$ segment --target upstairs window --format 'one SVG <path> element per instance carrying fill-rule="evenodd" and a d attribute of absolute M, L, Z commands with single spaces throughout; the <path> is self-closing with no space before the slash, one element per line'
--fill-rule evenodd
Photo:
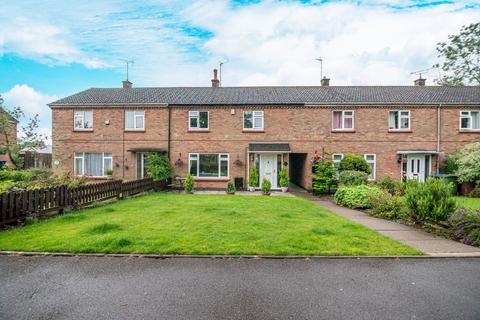
<path fill-rule="evenodd" d="M 206 111 L 190 111 L 189 114 L 189 130 L 208 130 L 209 126 L 208 121 L 209 123 L 209 113 Z"/>
<path fill-rule="evenodd" d="M 193 176 L 199 178 L 228 178 L 229 174 L 229 154 L 204 153 L 193 153 L 189 155 L 189 173 Z"/>
<path fill-rule="evenodd" d="M 480 130 L 480 110 L 476 110 L 472 111 L 461 111 L 460 114 L 460 127 L 461 129 L 474 130 Z"/>
<path fill-rule="evenodd" d="M 410 128 L 410 111 L 405 111 L 399 110 L 401 111 L 390 111 L 389 114 L 389 130 L 409 130 Z"/>
<path fill-rule="evenodd" d="M 354 128 L 354 111 L 348 110 L 342 110 L 340 111 L 333 111 L 333 130 L 353 130 Z"/>
<path fill-rule="evenodd" d="M 375 180 L 376 176 L 376 155 L 374 154 L 364 154 L 364 158 L 371 168 L 371 172 L 369 176 L 368 177 L 369 180 Z"/>
<path fill-rule="evenodd" d="M 93 129 L 93 111 L 75 111 L 74 114 L 74 129 L 77 130 L 89 130 Z"/>
<path fill-rule="evenodd" d="M 246 130 L 263 130 L 264 128 L 264 115 L 263 111 L 244 111 L 243 116 L 243 129 Z"/>
<path fill-rule="evenodd" d="M 144 130 L 145 128 L 145 115 L 144 111 L 136 111 L 138 110 L 133 111 L 127 110 L 129 111 L 125 111 L 125 129 L 128 130 Z"/>

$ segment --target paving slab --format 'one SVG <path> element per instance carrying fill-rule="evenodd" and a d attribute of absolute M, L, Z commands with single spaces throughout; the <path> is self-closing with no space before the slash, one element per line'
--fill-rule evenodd
<path fill-rule="evenodd" d="M 448 256 L 463 257 L 480 256 L 480 248 L 467 245 L 451 240 L 439 237 L 413 227 L 390 221 L 370 216 L 364 212 L 343 207 L 337 205 L 331 201 L 315 197 L 305 191 L 297 189 L 292 190 L 293 194 L 304 198 L 321 207 L 329 210 L 340 216 L 363 225 L 393 239 L 415 248 L 429 255 L 436 256 Z"/>

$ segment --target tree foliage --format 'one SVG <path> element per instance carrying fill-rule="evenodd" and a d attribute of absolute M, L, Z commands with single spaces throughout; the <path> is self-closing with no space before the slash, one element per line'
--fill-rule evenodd
<path fill-rule="evenodd" d="M 459 151 L 459 155 L 456 161 L 457 169 L 455 173 L 458 178 L 458 182 L 475 182 L 480 179 L 480 142 L 475 142 L 477 143 L 472 143 L 465 146 Z"/>
<path fill-rule="evenodd" d="M 0 135 L 3 139 L 4 143 L 0 147 L 0 154 L 6 154 L 15 168 L 19 168 L 23 166 L 23 160 L 20 155 L 21 150 L 32 151 L 45 147 L 44 141 L 46 140 L 46 136 L 38 132 L 39 126 L 39 116 L 36 114 L 27 120 L 25 125 L 21 127 L 21 133 L 16 140 L 12 137 L 12 132 L 15 128 L 17 122 L 25 118 L 25 115 L 21 108 L 17 106 L 11 111 L 3 107 L 3 100 L 0 96 Z"/>
<path fill-rule="evenodd" d="M 356 171 L 365 172 L 367 175 L 371 173 L 371 168 L 370 166 L 364 158 L 364 157 L 350 153 L 346 153 L 344 157 L 340 162 L 339 167 L 339 171 Z"/>
<path fill-rule="evenodd" d="M 172 177 L 172 169 L 168 158 L 164 155 L 157 153 L 149 153 L 146 158 L 147 170 L 148 175 L 156 181 L 166 180 Z"/>
<path fill-rule="evenodd" d="M 439 82 L 442 85 L 460 86 L 467 85 L 480 85 L 480 22 L 471 24 L 467 26 L 463 26 L 458 35 L 448 35 L 448 42 L 442 42 L 437 44 L 438 57 L 445 59 L 441 67 L 445 74 Z"/>

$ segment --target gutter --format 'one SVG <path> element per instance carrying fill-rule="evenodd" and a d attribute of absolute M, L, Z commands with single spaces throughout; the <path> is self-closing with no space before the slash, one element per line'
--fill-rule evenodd
<path fill-rule="evenodd" d="M 437 153 L 436 162 L 436 167 L 437 175 L 439 172 L 439 161 L 441 142 L 441 111 L 442 105 L 440 102 L 437 107 L 437 114 L 436 137 L 436 150 L 438 154 Z"/>
<path fill-rule="evenodd" d="M 171 123 L 171 106 L 169 105 L 165 106 L 168 108 L 168 125 L 167 144 L 167 155 L 170 163 L 171 161 Z"/>

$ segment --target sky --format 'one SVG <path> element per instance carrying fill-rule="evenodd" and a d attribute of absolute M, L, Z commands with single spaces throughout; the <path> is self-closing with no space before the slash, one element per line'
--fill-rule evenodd
<path fill-rule="evenodd" d="M 331 79 L 330 85 L 411 85 L 416 77 L 411 72 L 428 68 L 440 61 L 435 49 L 438 42 L 447 40 L 449 34 L 457 34 L 462 26 L 480 21 L 480 0 L 467 1 L 434 0 L 430 1 L 404 0 L 341 1 L 337 0 L 299 1 L 237 1 L 233 0 L 181 1 L 140 0 L 134 1 L 106 0 L 98 1 L 0 0 L 0 92 L 7 108 L 22 107 L 28 117 L 39 113 L 41 132 L 51 137 L 51 112 L 46 103 L 92 87 L 120 87 L 125 77 L 125 60 L 134 60 L 128 76 L 135 86 L 211 86 L 212 68 L 218 68 L 220 60 L 226 62 L 222 68 L 222 86 L 274 85 L 318 85 L 320 81 L 320 64 L 315 58 L 321 57 L 323 61 L 323 74 Z M 439 77 L 438 70 L 432 70 L 423 74 L 430 85 Z"/>

